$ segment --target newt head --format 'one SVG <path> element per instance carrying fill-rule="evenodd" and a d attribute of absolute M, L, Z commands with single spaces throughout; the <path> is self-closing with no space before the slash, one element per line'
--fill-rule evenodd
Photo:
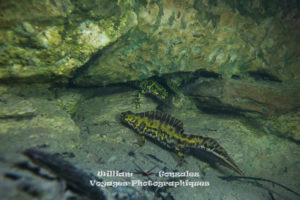
<path fill-rule="evenodd" d="M 137 122 L 136 118 L 135 117 L 134 113 L 133 113 L 130 111 L 125 111 L 127 112 L 122 112 L 120 118 L 121 122 L 130 127 L 135 127 L 135 125 Z"/>
<path fill-rule="evenodd" d="M 149 94 L 155 97 L 160 100 L 164 100 L 168 97 L 168 93 L 166 89 L 160 84 L 156 81 L 154 80 L 148 79 L 140 82 L 138 86 L 145 92 L 143 93 Z"/>

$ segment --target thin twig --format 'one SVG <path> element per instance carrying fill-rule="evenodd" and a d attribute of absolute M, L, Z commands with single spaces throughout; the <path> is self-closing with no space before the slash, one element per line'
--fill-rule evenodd
<path fill-rule="evenodd" d="M 269 196 L 270 194 L 271 200 L 275 200 L 275 199 L 271 191 L 268 191 Z"/>
<path fill-rule="evenodd" d="M 272 183 L 273 185 L 277 185 L 296 195 L 299 196 L 300 196 L 300 194 L 294 191 L 286 186 L 283 185 L 274 181 L 267 179 L 255 177 L 241 176 L 219 176 L 219 178 L 226 180 L 243 179 L 248 179 L 252 180 L 261 181 Z"/>

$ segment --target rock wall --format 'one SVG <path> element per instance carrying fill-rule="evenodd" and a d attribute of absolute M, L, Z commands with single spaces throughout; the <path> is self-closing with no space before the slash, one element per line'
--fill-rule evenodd
<path fill-rule="evenodd" d="M 127 0 L 121 1 L 96 0 L 88 1 L 57 0 L 51 1 L 46 0 L 40 1 L 33 0 L 29 1 L 1 1 L 0 6 L 2 13 L 0 17 L 0 66 L 0 80 L 5 81 L 15 80 L 29 82 L 72 82 L 79 86 L 99 86 L 142 79 L 157 75 L 162 75 L 182 71 L 195 71 L 201 69 L 218 73 L 225 77 L 229 77 L 233 75 L 242 75 L 250 71 L 264 71 L 282 81 L 299 82 L 299 4 L 295 1 L 264 0 L 250 1 L 227 0 L 201 1 L 162 0 L 134 1 Z"/>
<path fill-rule="evenodd" d="M 130 3 L 125 1 L 92 1 L 80 2 L 65 0 L 67 1 L 53 0 L 55 1 L 41 0 L 32 0 L 30 1 L 1 1 L 0 6 L 1 11 L 0 24 L 0 45 L 0 59 L 1 67 L 0 76 L 1 80 L 22 80 L 26 82 L 52 82 L 54 81 L 63 82 L 72 77 L 75 70 L 81 67 L 96 53 L 106 46 L 119 38 L 135 25 L 134 14 L 130 9 Z"/>

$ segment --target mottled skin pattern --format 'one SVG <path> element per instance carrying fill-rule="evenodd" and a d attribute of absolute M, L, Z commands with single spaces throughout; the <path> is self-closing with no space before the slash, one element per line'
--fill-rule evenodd
<path fill-rule="evenodd" d="M 209 155 L 212 160 L 216 161 L 225 166 L 233 170 L 239 174 L 244 176 L 244 174 L 238 167 L 230 157 L 223 147 L 220 146 L 214 139 L 200 136 L 190 135 L 184 134 L 183 123 L 179 120 L 170 116 L 170 115 L 155 111 L 145 112 L 136 114 L 129 111 L 121 113 L 121 121 L 141 135 L 143 140 L 146 137 L 167 148 L 177 153 L 183 163 L 184 157 L 184 153 L 191 153 L 195 156 L 200 158 L 200 151 L 205 153 Z"/>
<path fill-rule="evenodd" d="M 138 94 L 135 101 L 136 107 L 139 107 L 140 103 L 140 99 L 142 94 L 148 94 L 156 98 L 161 101 L 165 101 L 168 96 L 168 93 L 166 89 L 164 87 L 154 80 L 150 79 L 146 79 L 148 80 L 141 80 L 143 81 L 136 82 L 136 86 L 140 88 L 141 90 Z"/>

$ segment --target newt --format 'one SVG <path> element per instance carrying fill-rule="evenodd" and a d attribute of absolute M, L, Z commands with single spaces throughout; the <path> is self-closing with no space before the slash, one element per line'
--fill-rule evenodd
<path fill-rule="evenodd" d="M 148 79 L 144 80 L 135 82 L 135 86 L 139 88 L 140 89 L 140 93 L 139 91 L 135 100 L 136 107 L 139 107 L 140 105 L 140 99 L 142 94 L 146 94 L 149 95 L 162 102 L 166 100 L 168 96 L 168 92 L 166 88 L 165 88 L 159 83 L 153 79 Z"/>
<path fill-rule="evenodd" d="M 245 175 L 244 174 L 235 163 L 225 150 L 218 142 L 211 138 L 194 135 L 186 134 L 184 132 L 183 126 L 183 122 L 173 117 L 168 114 L 157 111 L 152 111 L 140 113 L 133 113 L 129 111 L 121 113 L 121 119 L 122 123 L 132 129 L 136 132 L 142 136 L 143 142 L 146 138 L 172 151 L 176 152 L 180 159 L 182 164 L 184 160 L 184 154 L 190 154 L 194 156 L 202 159 L 204 154 L 207 157 L 212 161 L 217 162 L 241 175 Z"/>

